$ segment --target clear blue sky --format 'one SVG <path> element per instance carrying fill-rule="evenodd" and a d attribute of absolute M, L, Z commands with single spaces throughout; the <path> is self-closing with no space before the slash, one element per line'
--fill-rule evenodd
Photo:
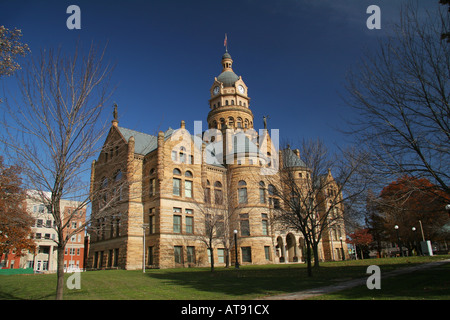
<path fill-rule="evenodd" d="M 344 95 L 345 74 L 361 57 L 364 50 L 374 50 L 377 46 L 377 39 L 383 36 L 398 19 L 402 0 L 298 0 L 180 1 L 139 1 L 135 0 L 125 1 L 8 1 L 0 0 L 0 23 L 11 29 L 17 27 L 23 31 L 23 40 L 36 55 L 41 49 L 60 46 L 69 53 L 79 38 L 85 48 L 91 41 L 102 46 L 108 42 L 107 60 L 117 64 L 112 78 L 117 88 L 109 104 L 116 102 L 119 107 L 119 125 L 147 133 L 154 134 L 169 127 L 178 128 L 181 120 L 186 120 L 187 129 L 193 133 L 193 122 L 201 119 L 205 130 L 208 108 L 209 91 L 214 79 L 221 71 L 221 57 L 225 50 L 223 45 L 224 33 L 228 34 L 228 50 L 234 61 L 233 68 L 236 74 L 241 75 L 248 86 L 256 130 L 262 128 L 262 115 L 269 115 L 269 129 L 280 129 L 280 137 L 295 141 L 300 139 L 321 137 L 325 142 L 342 144 L 344 136 L 335 129 L 344 126 L 345 119 L 352 117 L 351 110 L 343 104 L 340 95 Z M 370 30 L 366 27 L 367 7 L 374 4 L 381 8 L 381 30 Z M 81 10 L 81 30 L 67 30 L 67 6 L 77 4 Z M 431 9 L 439 6 L 438 0 L 425 0 L 418 3 Z M 8 83 L 12 78 L 2 80 Z"/>

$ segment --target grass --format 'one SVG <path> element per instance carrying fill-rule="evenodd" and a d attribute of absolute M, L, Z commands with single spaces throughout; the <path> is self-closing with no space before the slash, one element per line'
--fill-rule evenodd
<path fill-rule="evenodd" d="M 81 272 L 81 289 L 70 290 L 66 288 L 64 298 L 68 300 L 129 300 L 240 300 L 253 299 L 266 296 L 293 292 L 336 283 L 340 281 L 368 277 L 366 270 L 368 265 L 374 264 L 381 267 L 382 273 L 419 263 L 423 263 L 450 258 L 449 256 L 393 258 L 321 263 L 319 270 L 314 270 L 312 278 L 307 277 L 305 264 L 293 264 L 254 266 L 241 266 L 240 270 L 219 268 L 212 273 L 206 268 L 149 270 L 145 274 L 138 270 L 134 271 L 117 270 Z M 373 297 L 381 299 L 413 298 L 424 299 L 449 299 L 450 265 L 446 264 L 435 268 L 408 275 L 402 275 L 384 280 L 381 274 L 382 290 L 368 290 L 365 286 L 322 297 L 328 299 L 372 299 Z M 0 299 L 27 300 L 49 300 L 55 298 L 56 274 L 39 275 L 16 275 L 0 276 Z"/>

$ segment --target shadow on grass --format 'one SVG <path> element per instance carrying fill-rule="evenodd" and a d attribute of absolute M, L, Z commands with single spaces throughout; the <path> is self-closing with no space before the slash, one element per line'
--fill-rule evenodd
<path fill-rule="evenodd" d="M 365 267 L 358 266 L 326 267 L 321 267 L 313 272 L 313 277 L 308 277 L 307 272 L 305 267 L 301 265 L 294 265 L 291 267 L 278 268 L 274 267 L 268 268 L 252 266 L 243 266 L 240 270 L 232 269 L 217 269 L 213 272 L 207 270 L 186 272 L 186 269 L 168 272 L 148 272 L 147 276 L 159 280 L 163 280 L 167 283 L 175 286 L 188 287 L 204 293 L 215 293 L 222 294 L 231 298 L 242 299 L 248 298 L 249 299 L 270 295 L 288 293 L 332 284 L 342 280 L 353 279 L 365 276 Z M 188 297 L 194 299 L 197 297 Z"/>
<path fill-rule="evenodd" d="M 381 289 L 377 290 L 376 289 L 370 290 L 365 286 L 360 286 L 330 294 L 325 295 L 315 298 L 319 300 L 450 300 L 450 262 L 446 264 L 422 270 L 415 271 L 411 273 L 403 274 L 383 279 L 383 272 L 381 275 Z"/>

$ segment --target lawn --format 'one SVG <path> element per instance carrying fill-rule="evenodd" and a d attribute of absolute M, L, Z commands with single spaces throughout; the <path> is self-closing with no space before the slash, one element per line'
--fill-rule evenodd
<path fill-rule="evenodd" d="M 231 268 L 218 268 L 212 273 L 206 268 L 148 270 L 145 274 L 140 270 L 132 271 L 120 270 L 81 272 L 81 289 L 65 290 L 64 298 L 68 300 L 103 300 L 107 299 L 120 300 L 244 300 L 279 294 L 288 293 L 335 283 L 345 280 L 368 277 L 366 273 L 367 266 L 374 264 L 381 267 L 381 273 L 415 264 L 450 258 L 450 256 L 435 256 L 431 257 L 413 257 L 331 262 L 323 263 L 318 270 L 314 270 L 312 278 L 307 277 L 305 264 L 293 264 L 254 266 L 243 266 L 238 270 Z M 425 270 L 413 275 L 402 275 L 395 279 L 391 278 L 382 283 L 382 290 L 390 294 L 384 298 L 415 298 L 411 283 L 417 283 L 417 299 L 449 299 L 449 263 L 433 271 Z M 38 275 L 0 275 L 0 299 L 27 300 L 46 300 L 55 298 L 56 274 Z M 365 287 L 355 289 L 343 294 L 330 295 L 327 299 L 353 299 L 357 298 L 370 299 L 374 291 Z"/>

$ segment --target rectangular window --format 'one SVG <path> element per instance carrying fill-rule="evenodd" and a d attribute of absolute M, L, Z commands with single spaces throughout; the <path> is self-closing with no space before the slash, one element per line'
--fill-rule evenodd
<path fill-rule="evenodd" d="M 193 226 L 194 220 L 193 222 L 193 217 L 189 216 L 187 216 L 186 219 L 186 233 L 191 234 L 193 233 Z"/>
<path fill-rule="evenodd" d="M 182 252 L 183 247 L 181 246 L 174 246 L 174 259 L 175 263 L 183 263 L 183 259 Z"/>
<path fill-rule="evenodd" d="M 190 181 L 186 180 L 185 183 L 185 197 L 192 198 L 192 181 Z"/>
<path fill-rule="evenodd" d="M 270 260 L 270 247 L 268 246 L 264 246 L 265 258 L 266 260 Z"/>
<path fill-rule="evenodd" d="M 218 256 L 218 263 L 225 263 L 225 250 L 221 248 L 219 248 L 218 250 L 217 248 Z"/>
<path fill-rule="evenodd" d="M 177 152 L 176 151 L 172 151 L 171 155 L 172 159 L 172 161 L 177 161 Z"/>
<path fill-rule="evenodd" d="M 181 216 L 179 215 L 174 215 L 173 218 L 173 232 L 176 233 L 181 233 Z"/>
<path fill-rule="evenodd" d="M 247 202 L 247 188 L 240 188 L 239 190 L 238 188 L 239 197 L 238 199 L 240 204 L 246 204 Z"/>
<path fill-rule="evenodd" d="M 153 251 L 153 246 L 149 246 L 148 249 L 148 265 L 152 265 L 154 264 Z"/>
<path fill-rule="evenodd" d="M 187 262 L 190 263 L 195 263 L 195 247 L 191 246 L 188 246 L 187 249 Z"/>
<path fill-rule="evenodd" d="M 176 178 L 173 178 L 173 195 L 180 196 L 181 194 L 181 180 Z"/>
<path fill-rule="evenodd" d="M 155 232 L 155 215 L 150 215 L 149 218 L 149 234 L 154 234 Z"/>
<path fill-rule="evenodd" d="M 185 213 L 188 214 L 193 214 L 193 209 L 185 209 Z"/>
<path fill-rule="evenodd" d="M 155 195 L 155 179 L 150 179 L 149 190 L 149 196 L 151 196 Z"/>
<path fill-rule="evenodd" d="M 215 204 L 217 204 L 221 205 L 223 203 L 223 199 L 222 190 L 220 190 L 216 189 L 215 192 Z"/>
<path fill-rule="evenodd" d="M 240 214 L 240 224 L 241 236 L 250 236 L 250 227 L 248 218 L 248 214 Z"/>
<path fill-rule="evenodd" d="M 251 247 L 243 247 L 241 248 L 242 252 L 242 261 L 245 262 L 252 262 L 251 255 Z"/>
<path fill-rule="evenodd" d="M 267 235 L 269 234 L 268 225 L 268 215 L 264 213 L 261 214 L 262 220 L 262 233 L 263 235 Z"/>
<path fill-rule="evenodd" d="M 117 249 L 114 249 L 114 261 L 113 265 L 114 267 L 118 267 L 118 262 L 119 252 L 119 248 L 115 248 Z"/>
<path fill-rule="evenodd" d="M 266 203 L 265 195 L 265 191 L 264 188 L 260 188 L 259 191 L 260 199 L 260 203 L 262 204 Z"/>

